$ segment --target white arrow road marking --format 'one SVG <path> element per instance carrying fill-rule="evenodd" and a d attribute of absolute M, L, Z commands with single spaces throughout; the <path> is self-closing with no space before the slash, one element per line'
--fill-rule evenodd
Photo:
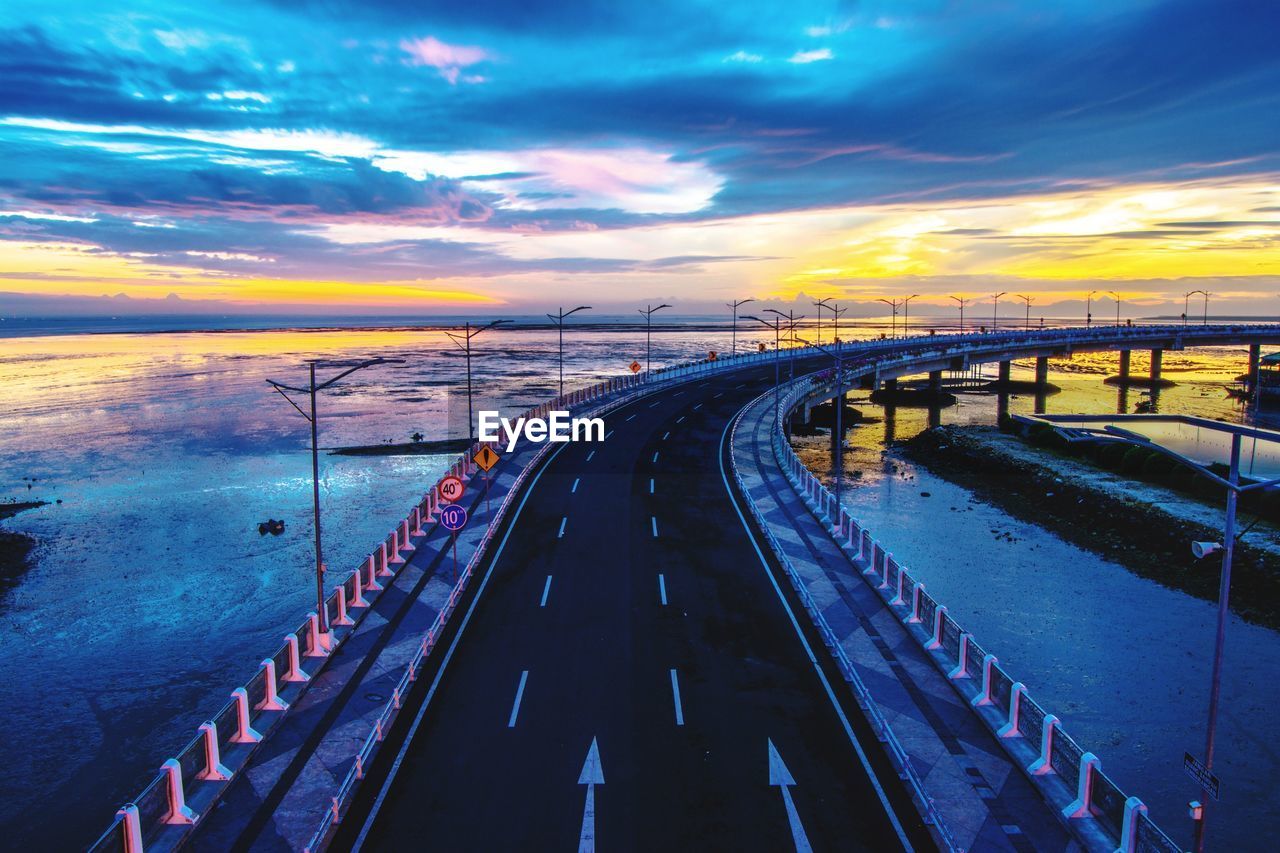
<path fill-rule="evenodd" d="M 796 783 L 770 738 L 768 741 L 769 785 L 780 787 L 795 847 L 797 853 L 811 853 L 812 849 L 804 830 L 790 793 L 789 788 Z"/>
<path fill-rule="evenodd" d="M 594 786 L 605 784 L 597 741 L 594 737 L 578 780 L 578 785 L 587 785 L 587 790 L 578 853 L 595 853 L 595 819 Z"/>

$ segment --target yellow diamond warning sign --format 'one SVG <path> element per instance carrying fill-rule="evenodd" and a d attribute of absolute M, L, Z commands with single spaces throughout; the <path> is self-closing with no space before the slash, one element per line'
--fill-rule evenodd
<path fill-rule="evenodd" d="M 499 460 L 499 454 L 488 444 L 483 444 L 479 450 L 473 455 L 473 459 L 478 466 L 487 473 Z"/>

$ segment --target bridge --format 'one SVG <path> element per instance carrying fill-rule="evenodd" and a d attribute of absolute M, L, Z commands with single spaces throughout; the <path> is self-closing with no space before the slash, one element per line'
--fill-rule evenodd
<path fill-rule="evenodd" d="M 435 488 L 333 590 L 327 602 L 331 637 L 311 613 L 110 824 L 94 851 L 371 848 L 648 850 L 653 849 L 1178 850 L 1141 804 L 1102 770 L 1102 759 L 1034 698 L 1034 673 L 1010 674 L 892 554 L 893 530 L 866 531 L 796 458 L 784 436 L 794 411 L 858 388 L 890 388 L 896 379 L 1012 360 L 1062 358 L 1078 352 L 1249 344 L 1251 374 L 1263 344 L 1280 343 L 1277 325 L 1104 327 L 932 336 L 758 353 L 606 380 L 535 407 L 526 417 L 558 410 L 606 418 L 604 443 L 520 443 L 487 474 L 466 453 L 449 470 L 466 480 L 471 523 L 453 539 L 441 525 Z"/>

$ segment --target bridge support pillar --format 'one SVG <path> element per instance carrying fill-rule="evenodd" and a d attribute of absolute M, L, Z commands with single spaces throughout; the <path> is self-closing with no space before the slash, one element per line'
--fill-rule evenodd
<path fill-rule="evenodd" d="M 1035 382 L 1037 387 L 1041 388 L 1047 384 L 1048 364 L 1048 356 L 1041 356 L 1036 358 L 1035 375 Z"/>
<path fill-rule="evenodd" d="M 892 378 L 883 380 L 882 389 L 887 393 L 891 394 L 897 391 L 898 383 L 896 378 Z"/>
<path fill-rule="evenodd" d="M 930 392 L 935 394 L 941 392 L 942 382 L 942 370 L 929 371 L 929 383 L 928 387 Z"/>
<path fill-rule="evenodd" d="M 1261 348 L 1260 344 L 1251 344 L 1249 347 L 1247 377 L 1248 375 L 1248 386 L 1251 390 L 1255 388 L 1257 384 L 1260 364 Z"/>
<path fill-rule="evenodd" d="M 1129 379 L 1130 371 L 1131 350 L 1121 350 L 1119 356 L 1119 372 L 1118 377 L 1121 384 L 1127 384 Z"/>
<path fill-rule="evenodd" d="M 998 362 L 998 382 L 1002 385 L 1006 385 L 1010 382 L 1011 370 L 1011 361 L 1007 361 Z"/>
<path fill-rule="evenodd" d="M 1151 349 L 1150 374 L 1150 380 L 1154 383 L 1158 382 L 1161 377 L 1161 373 L 1163 349 Z"/>

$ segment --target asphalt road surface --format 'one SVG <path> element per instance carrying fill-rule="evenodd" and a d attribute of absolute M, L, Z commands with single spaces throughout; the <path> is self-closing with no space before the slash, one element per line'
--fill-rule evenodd
<path fill-rule="evenodd" d="M 932 846 L 885 756 L 775 565 L 765 563 L 725 481 L 725 429 L 744 404 L 773 386 L 772 366 L 686 383 L 632 403 L 606 416 L 606 441 L 561 445 L 547 460 L 493 550 L 439 650 L 453 649 L 424 672 L 335 840 L 335 849 L 476 851 L 657 850 L 927 850 Z"/>

